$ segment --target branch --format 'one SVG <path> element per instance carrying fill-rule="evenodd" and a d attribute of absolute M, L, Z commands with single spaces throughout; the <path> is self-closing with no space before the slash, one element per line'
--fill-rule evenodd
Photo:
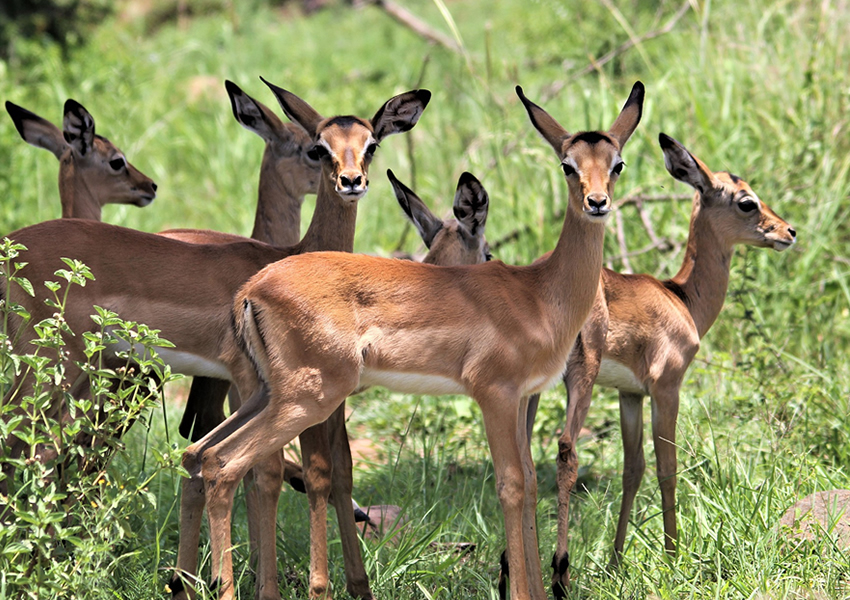
<path fill-rule="evenodd" d="M 691 5 L 691 0 L 685 0 L 682 5 L 666 24 L 661 28 L 647 33 L 634 39 L 630 39 L 615 49 L 598 58 L 591 58 L 588 65 L 583 68 L 568 75 L 567 79 L 555 82 L 542 92 L 541 97 L 542 102 L 547 102 L 559 94 L 564 87 L 571 81 L 599 69 L 612 60 L 638 44 L 655 38 L 670 32 L 686 13 Z"/>
<path fill-rule="evenodd" d="M 660 194 L 650 195 L 638 194 L 636 195 L 628 196 L 616 202 L 614 207 L 620 208 L 629 204 L 634 204 L 639 206 L 647 202 L 656 202 L 677 201 L 690 200 L 693 196 L 690 194 Z"/>
<path fill-rule="evenodd" d="M 373 0 L 371 4 L 383 10 L 394 19 L 431 43 L 440 45 L 453 52 L 462 54 L 462 50 L 453 39 L 428 25 L 409 11 L 391 0 Z"/>

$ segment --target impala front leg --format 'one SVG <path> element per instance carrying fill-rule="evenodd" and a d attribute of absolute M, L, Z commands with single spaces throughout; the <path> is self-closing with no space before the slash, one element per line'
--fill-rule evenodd
<path fill-rule="evenodd" d="M 327 539 L 327 509 L 333 475 L 327 424 L 321 423 L 304 431 L 300 436 L 306 490 L 309 504 L 310 524 L 310 554 L 309 597 L 313 599 L 326 599 L 331 597 L 329 578 Z"/>
<path fill-rule="evenodd" d="M 531 434 L 533 423 L 528 420 L 529 414 L 529 397 L 523 397 L 519 405 L 516 438 L 522 462 L 525 482 L 522 519 L 525 560 L 529 582 L 529 591 L 532 598 L 539 598 L 543 600 L 547 598 L 542 581 L 542 574 L 539 553 L 536 520 L 537 490 L 536 472 L 530 449 Z"/>
<path fill-rule="evenodd" d="M 675 383 L 655 390 L 652 396 L 652 418 L 653 440 L 656 456 L 656 466 L 658 482 L 661 490 L 663 519 L 665 536 L 665 549 L 669 555 L 675 554 L 678 535 L 676 517 L 676 484 L 677 462 L 675 439 L 676 439 L 676 426 L 679 407 L 679 387 Z"/>

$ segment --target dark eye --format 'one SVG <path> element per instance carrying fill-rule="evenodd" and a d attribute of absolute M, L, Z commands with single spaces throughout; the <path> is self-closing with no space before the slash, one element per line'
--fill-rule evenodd
<path fill-rule="evenodd" d="M 614 166 L 612 170 L 612 173 L 619 176 L 625 166 L 625 163 L 621 161 Z"/>
<path fill-rule="evenodd" d="M 492 260 L 492 254 L 488 251 L 486 252 L 485 253 L 485 261 L 488 262 Z"/>
<path fill-rule="evenodd" d="M 379 147 L 377 143 L 372 143 L 366 148 L 365 155 L 368 157 L 372 157 L 378 148 Z"/>
<path fill-rule="evenodd" d="M 576 174 L 576 172 L 575 168 L 568 164 L 564 163 L 561 164 L 564 174 L 568 177 Z"/>
<path fill-rule="evenodd" d="M 738 208 L 744 212 L 751 212 L 757 209 L 757 203 L 750 199 L 746 199 L 738 203 Z"/>
<path fill-rule="evenodd" d="M 109 161 L 109 165 L 113 170 L 118 171 L 122 169 L 126 165 L 124 158 L 118 158 Z"/>
<path fill-rule="evenodd" d="M 329 152 L 327 148 L 321 144 L 316 144 L 306 153 L 308 158 L 312 160 L 317 161 L 324 157 L 329 155 Z"/>

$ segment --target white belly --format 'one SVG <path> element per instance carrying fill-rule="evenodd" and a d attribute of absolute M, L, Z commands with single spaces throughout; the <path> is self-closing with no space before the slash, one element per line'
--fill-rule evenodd
<path fill-rule="evenodd" d="M 540 393 L 553 387 L 559 383 L 562 379 L 564 373 L 558 373 L 548 377 L 543 376 L 527 381 L 522 393 L 525 396 L 537 393 Z"/>
<path fill-rule="evenodd" d="M 172 372 L 180 373 L 189 376 L 204 376 L 231 381 L 231 374 L 224 364 L 219 361 L 212 360 L 189 353 L 179 351 L 172 348 L 155 348 L 158 354 L 165 364 L 171 367 Z M 108 346 L 109 350 L 113 352 L 127 351 L 130 345 L 123 341 Z M 135 344 L 135 352 L 141 356 L 145 348 L 140 344 Z"/>
<path fill-rule="evenodd" d="M 435 375 L 380 370 L 376 369 L 364 368 L 361 372 L 359 391 L 374 386 L 381 386 L 395 392 L 414 394 L 441 395 L 450 394 L 468 394 L 464 387 L 452 379 Z"/>
<path fill-rule="evenodd" d="M 603 358 L 601 362 L 599 373 L 594 384 L 605 387 L 614 388 L 624 392 L 632 393 L 647 394 L 647 391 L 635 376 L 632 370 L 623 364 L 611 359 Z"/>

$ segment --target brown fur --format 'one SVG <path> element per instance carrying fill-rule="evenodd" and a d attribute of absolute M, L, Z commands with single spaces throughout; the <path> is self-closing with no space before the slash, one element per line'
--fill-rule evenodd
<path fill-rule="evenodd" d="M 544 598 L 533 514 L 536 498 L 534 468 L 527 448 L 524 395 L 542 389 L 562 372 L 568 353 L 594 301 L 601 268 L 604 215 L 609 211 L 620 151 L 639 121 L 644 87 L 638 83 L 609 133 L 614 142 L 570 144 L 570 136 L 542 109 L 520 95 L 539 132 L 552 141 L 560 160 L 574 162 L 580 177 L 568 177 L 570 199 L 563 232 L 550 258 L 530 267 L 510 267 L 498 262 L 462 267 L 442 267 L 339 253 L 315 253 L 298 256 L 264 269 L 238 292 L 233 307 L 238 330 L 257 359 L 268 387 L 207 436 L 189 448 L 183 458 L 193 487 L 204 481 L 211 531 L 213 575 L 223 583 L 221 594 L 225 600 L 233 596 L 230 515 L 234 486 L 249 468 L 282 447 L 304 429 L 329 417 L 352 391 L 373 383 L 387 383 L 374 372 L 380 370 L 406 376 L 436 376 L 440 394 L 446 381 L 471 395 L 481 406 L 496 471 L 497 488 L 505 516 L 512 599 Z M 390 386 L 400 390 L 434 391 L 435 381 L 396 381 Z M 311 555 L 311 567 L 326 566 L 326 558 Z M 323 527 L 311 517 L 311 536 Z"/>

